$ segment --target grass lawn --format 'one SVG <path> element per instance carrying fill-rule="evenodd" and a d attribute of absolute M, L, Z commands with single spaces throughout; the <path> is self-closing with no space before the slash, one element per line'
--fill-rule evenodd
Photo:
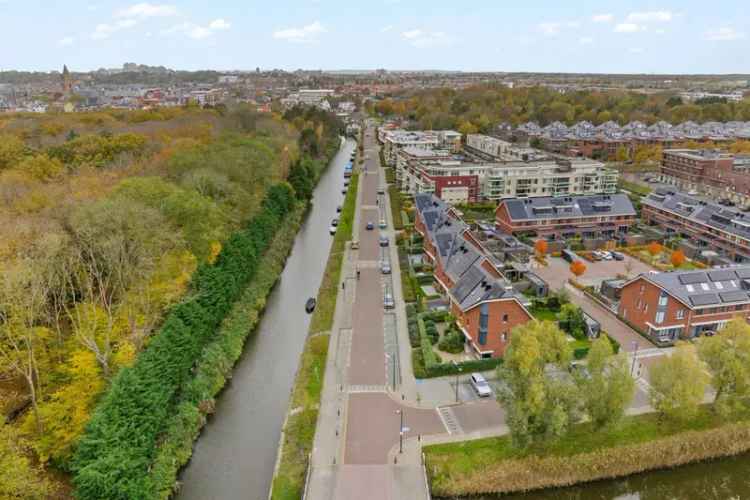
<path fill-rule="evenodd" d="M 646 196 L 651 193 L 651 189 L 645 186 L 624 180 L 625 179 L 620 179 L 618 183 L 618 187 L 620 188 L 641 196 Z"/>
<path fill-rule="evenodd" d="M 483 470 L 503 467 L 502 462 L 506 460 L 534 457 L 566 457 L 619 446 L 638 444 L 688 431 L 697 431 L 715 428 L 727 422 L 715 414 L 710 406 L 702 408 L 696 417 L 680 423 L 661 420 L 657 414 L 649 414 L 627 417 L 613 428 L 597 429 L 590 423 L 576 424 L 567 435 L 557 441 L 533 445 L 524 451 L 513 447 L 509 436 L 495 437 L 462 442 L 426 446 L 424 450 L 432 482 L 437 485 L 444 485 L 449 481 L 456 481 Z"/>
<path fill-rule="evenodd" d="M 534 318 L 540 321 L 544 321 L 546 320 L 555 322 L 557 319 L 557 312 L 545 307 L 531 307 L 530 311 Z"/>

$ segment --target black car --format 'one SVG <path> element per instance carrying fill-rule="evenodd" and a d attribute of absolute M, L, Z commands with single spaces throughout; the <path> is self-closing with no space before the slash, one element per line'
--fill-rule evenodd
<path fill-rule="evenodd" d="M 372 221 L 368 221 L 366 225 L 366 229 L 369 230 L 373 230 L 374 228 L 374 223 Z"/>
<path fill-rule="evenodd" d="M 337 205 L 336 211 L 337 213 L 341 213 L 342 211 L 342 207 L 340 204 L 338 207 Z"/>
<path fill-rule="evenodd" d="M 334 218 L 331 223 L 332 226 L 338 226 L 339 222 L 339 220 L 338 218 Z"/>

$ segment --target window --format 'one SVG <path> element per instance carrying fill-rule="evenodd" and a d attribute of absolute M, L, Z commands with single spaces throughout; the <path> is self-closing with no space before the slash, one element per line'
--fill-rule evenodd
<path fill-rule="evenodd" d="M 695 291 L 693 286 L 689 284 L 686 286 L 687 291 L 691 293 Z"/>
<path fill-rule="evenodd" d="M 636 301 L 636 309 L 639 310 L 641 309 L 643 305 L 643 301 L 641 299 L 638 299 L 637 303 Z"/>
<path fill-rule="evenodd" d="M 663 291 L 662 291 L 659 297 L 659 300 L 658 305 L 661 306 L 665 306 L 667 305 L 668 297 L 667 293 Z"/>
<path fill-rule="evenodd" d="M 723 288 L 723 284 L 720 282 L 715 282 L 715 286 L 717 289 L 722 290 Z"/>
<path fill-rule="evenodd" d="M 660 311 L 656 313 L 655 320 L 656 324 L 660 324 L 664 321 L 665 313 L 662 311 Z"/>
<path fill-rule="evenodd" d="M 503 332 L 501 336 L 501 339 L 504 344 L 507 340 L 507 332 Z"/>
<path fill-rule="evenodd" d="M 701 283 L 701 288 L 705 291 L 709 291 L 710 289 L 710 285 L 709 287 L 708 283 Z"/>
<path fill-rule="evenodd" d="M 502 318 L 503 322 L 508 322 L 508 314 L 504 314 Z"/>
<path fill-rule="evenodd" d="M 641 284 L 640 287 L 640 293 L 643 293 L 645 289 L 645 284 Z"/>
<path fill-rule="evenodd" d="M 479 333 L 478 334 L 478 343 L 481 345 L 485 345 L 487 340 L 487 333 L 489 321 L 488 304 L 484 302 L 480 307 Z"/>
<path fill-rule="evenodd" d="M 685 312 L 685 310 L 683 309 L 679 309 L 676 311 L 675 318 L 679 320 L 684 318 Z"/>
<path fill-rule="evenodd" d="M 648 306 L 647 302 L 644 306 L 644 309 L 643 310 L 645 314 L 648 310 Z"/>

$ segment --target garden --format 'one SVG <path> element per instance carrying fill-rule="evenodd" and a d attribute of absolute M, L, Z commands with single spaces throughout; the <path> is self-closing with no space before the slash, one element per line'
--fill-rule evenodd
<path fill-rule="evenodd" d="M 673 250 L 658 242 L 653 242 L 644 246 L 638 246 L 626 247 L 622 249 L 623 252 L 661 271 L 704 269 L 706 266 L 702 263 L 688 259 L 680 249 Z"/>

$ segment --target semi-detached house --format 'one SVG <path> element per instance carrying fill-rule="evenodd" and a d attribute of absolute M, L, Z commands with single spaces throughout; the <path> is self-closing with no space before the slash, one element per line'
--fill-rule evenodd
<path fill-rule="evenodd" d="M 702 271 L 682 271 L 642 274 L 626 283 L 623 287 L 618 309 L 619 315 L 636 328 L 660 344 L 669 344 L 679 339 L 689 339 L 711 332 L 718 332 L 733 318 L 739 316 L 746 320 L 750 314 L 750 266 L 733 266 Z"/>
<path fill-rule="evenodd" d="M 415 228 L 423 237 L 423 249 L 426 260 L 434 266 L 435 280 L 449 299 L 450 309 L 473 352 L 479 357 L 499 357 L 503 355 L 510 339 L 510 332 L 515 326 L 523 324 L 533 318 L 525 307 L 523 298 L 515 293 L 499 269 L 499 264 L 470 233 L 466 224 L 458 217 L 451 207 L 432 194 L 417 194 L 415 198 L 416 212 Z"/>

